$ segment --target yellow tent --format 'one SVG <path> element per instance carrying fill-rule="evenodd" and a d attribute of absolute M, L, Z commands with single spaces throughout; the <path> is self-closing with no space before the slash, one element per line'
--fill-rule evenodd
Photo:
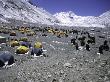
<path fill-rule="evenodd" d="M 20 54 L 24 54 L 28 52 L 29 50 L 30 49 L 24 46 L 19 46 L 16 51 L 16 53 Z"/>
<path fill-rule="evenodd" d="M 66 33 L 62 31 L 60 31 L 59 34 L 60 36 L 64 36 Z"/>
<path fill-rule="evenodd" d="M 40 42 L 36 42 L 34 46 L 36 48 L 42 48 L 42 43 Z"/>
<path fill-rule="evenodd" d="M 48 30 L 49 33 L 53 33 L 53 31 L 52 30 Z"/>
<path fill-rule="evenodd" d="M 23 33 L 21 34 L 24 34 L 26 32 L 23 30 L 19 32 Z"/>
<path fill-rule="evenodd" d="M 28 32 L 26 33 L 31 32 L 31 30 L 27 28 L 26 30 L 25 28 L 25 32 Z"/>
<path fill-rule="evenodd" d="M 26 37 L 21 37 L 19 41 L 28 41 L 28 38 Z"/>
<path fill-rule="evenodd" d="M 18 41 L 11 41 L 10 43 L 11 47 L 19 46 L 20 45 Z"/>
<path fill-rule="evenodd" d="M 16 36 L 16 32 L 12 31 L 11 33 L 10 31 L 10 36 Z"/>
<path fill-rule="evenodd" d="M 57 35 L 59 34 L 59 31 L 55 31 L 54 34 Z"/>
<path fill-rule="evenodd" d="M 32 36 L 36 34 L 33 32 L 29 32 L 31 33 L 27 33 L 27 36 Z"/>

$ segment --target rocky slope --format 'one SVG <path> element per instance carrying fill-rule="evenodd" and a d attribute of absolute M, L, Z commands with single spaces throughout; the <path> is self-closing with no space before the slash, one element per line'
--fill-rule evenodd
<path fill-rule="evenodd" d="M 29 0 L 0 0 L 0 20 L 3 22 L 8 22 L 7 18 L 8 19 L 21 20 L 27 22 L 35 23 L 46 24 L 50 24 L 48 25 L 54 24 L 55 21 L 57 21 L 56 18 L 55 18 L 49 13 L 43 9 L 41 8 L 39 8 L 30 4 L 28 1 Z"/>

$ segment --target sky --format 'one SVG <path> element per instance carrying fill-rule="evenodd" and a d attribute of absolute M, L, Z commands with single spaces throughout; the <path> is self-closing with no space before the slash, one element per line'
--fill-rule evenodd
<path fill-rule="evenodd" d="M 33 4 L 39 6 L 37 7 L 41 7 L 46 10 L 52 14 L 58 13 L 60 12 L 64 12 L 73 11 L 76 15 L 83 16 L 98 16 L 107 11 L 110 10 L 110 0 L 31 0 Z"/>

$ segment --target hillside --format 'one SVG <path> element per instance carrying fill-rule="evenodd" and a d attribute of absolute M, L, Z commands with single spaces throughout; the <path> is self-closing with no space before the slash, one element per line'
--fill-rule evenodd
<path fill-rule="evenodd" d="M 0 0 L 0 19 L 1 21 L 6 23 L 11 22 L 7 19 L 11 19 L 23 21 L 33 23 L 45 24 L 52 25 L 57 21 L 55 17 L 54 17 L 49 13 L 42 8 L 37 7 L 32 5 L 27 1 L 29 0 Z"/>

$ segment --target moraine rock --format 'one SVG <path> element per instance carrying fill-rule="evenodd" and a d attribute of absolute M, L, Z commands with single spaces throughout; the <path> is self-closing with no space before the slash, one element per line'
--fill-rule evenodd
<path fill-rule="evenodd" d="M 72 68 L 72 65 L 69 63 L 65 63 L 63 66 L 65 67 Z"/>

